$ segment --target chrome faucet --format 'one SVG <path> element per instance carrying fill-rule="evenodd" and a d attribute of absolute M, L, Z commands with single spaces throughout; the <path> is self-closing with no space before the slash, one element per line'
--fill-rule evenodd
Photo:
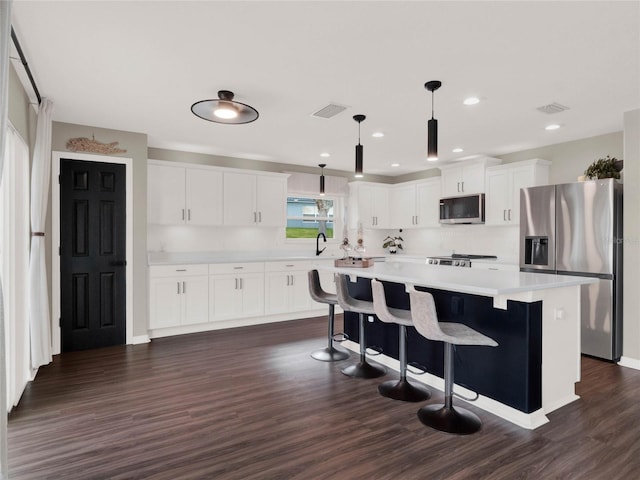
<path fill-rule="evenodd" d="M 326 248 L 326 247 L 321 250 L 319 248 L 319 238 L 322 236 L 324 240 L 325 244 L 327 242 L 326 235 L 322 232 L 318 234 L 316 240 L 316 256 L 319 256 Z"/>

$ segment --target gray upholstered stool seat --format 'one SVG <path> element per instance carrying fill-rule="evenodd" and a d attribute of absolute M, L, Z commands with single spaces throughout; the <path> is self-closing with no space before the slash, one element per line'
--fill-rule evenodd
<path fill-rule="evenodd" d="M 391 308 L 387 305 L 386 297 L 383 284 L 374 279 L 371 282 L 374 308 L 376 315 L 381 321 L 389 323 L 395 323 L 399 325 L 399 350 L 400 372 L 400 379 L 397 381 L 392 380 L 385 382 L 378 386 L 379 393 L 386 397 L 398 400 L 416 402 L 428 399 L 431 395 L 428 389 L 420 386 L 414 385 L 407 381 L 407 351 L 406 344 L 407 334 L 406 327 L 413 326 L 413 322 L 411 316 L 411 312 L 406 310 Z"/>
<path fill-rule="evenodd" d="M 459 345 L 498 346 L 497 342 L 465 325 L 459 323 L 439 322 L 433 297 L 429 292 L 422 292 L 410 289 L 410 298 L 412 317 L 416 330 L 427 339 L 444 342 L 444 363 L 445 401 L 443 405 L 427 405 L 418 410 L 418 417 L 422 423 L 438 430 L 458 434 L 469 434 L 474 433 L 480 429 L 482 425 L 480 418 L 471 412 L 460 407 L 454 408 L 452 403 L 454 379 L 453 350 L 453 345 Z"/>
<path fill-rule="evenodd" d="M 338 303 L 345 312 L 348 311 L 358 313 L 359 317 L 359 334 L 360 356 L 359 363 L 343 368 L 342 373 L 348 376 L 360 378 L 375 378 L 384 375 L 386 371 L 385 367 L 371 365 L 366 358 L 366 320 L 365 315 L 374 315 L 373 302 L 356 299 L 349 294 L 346 275 L 341 274 L 337 274 L 336 279 Z"/>
<path fill-rule="evenodd" d="M 317 270 L 310 270 L 308 273 L 309 289 L 310 295 L 313 300 L 317 302 L 329 305 L 328 330 L 328 343 L 327 347 L 315 351 L 311 353 L 312 358 L 317 360 L 329 362 L 343 360 L 349 357 L 349 352 L 343 349 L 334 347 L 334 328 L 335 306 L 338 302 L 337 295 L 329 293 L 323 290 L 321 286 L 319 274 Z"/>

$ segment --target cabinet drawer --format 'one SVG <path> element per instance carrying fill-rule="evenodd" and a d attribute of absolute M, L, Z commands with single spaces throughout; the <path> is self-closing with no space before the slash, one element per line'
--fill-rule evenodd
<path fill-rule="evenodd" d="M 243 262 L 241 263 L 229 263 L 209 264 L 209 275 L 226 274 L 256 273 L 265 272 L 264 262 Z"/>
<path fill-rule="evenodd" d="M 208 264 L 188 264 L 186 265 L 174 265 L 152 266 L 149 267 L 149 272 L 150 278 L 175 277 L 197 275 L 208 275 Z"/>
<path fill-rule="evenodd" d="M 265 271 L 269 272 L 273 272 L 294 271 L 294 270 L 301 271 L 301 270 L 308 271 L 314 267 L 314 261 L 308 261 L 304 260 L 302 261 L 298 260 L 296 261 L 282 261 L 266 262 L 265 267 Z"/>

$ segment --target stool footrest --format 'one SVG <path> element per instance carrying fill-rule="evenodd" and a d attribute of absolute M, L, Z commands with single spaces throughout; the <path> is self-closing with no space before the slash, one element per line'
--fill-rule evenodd
<path fill-rule="evenodd" d="M 382 354 L 383 353 L 383 349 L 381 347 L 375 346 L 368 346 L 370 347 L 366 347 L 366 353 L 370 356 L 377 356 Z M 376 352 L 374 353 L 372 353 L 368 351 Z"/>
<path fill-rule="evenodd" d="M 427 373 L 428 373 L 426 367 L 422 365 L 415 362 L 411 362 L 407 364 L 407 370 L 411 373 L 415 375 L 423 375 Z M 408 367 L 411 367 L 415 369 L 416 370 L 414 370 Z"/>
<path fill-rule="evenodd" d="M 474 397 L 467 397 L 455 392 L 452 392 L 453 396 L 457 397 L 469 402 L 473 402 L 479 399 L 479 395 L 476 391 Z"/>
<path fill-rule="evenodd" d="M 338 333 L 333 334 L 332 339 L 332 340 L 336 342 L 341 343 L 350 339 L 350 338 L 346 333 L 342 332 Z"/>

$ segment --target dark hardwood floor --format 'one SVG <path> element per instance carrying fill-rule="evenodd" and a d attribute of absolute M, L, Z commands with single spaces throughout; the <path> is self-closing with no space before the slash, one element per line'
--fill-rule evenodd
<path fill-rule="evenodd" d="M 550 414 L 550 423 L 534 431 L 527 431 L 469 405 L 484 420 L 484 428 L 473 436 L 455 436 L 431 430 L 420 423 L 415 414 L 421 404 L 408 404 L 381 397 L 376 388 L 381 379 L 357 380 L 341 375 L 340 368 L 357 357 L 332 364 L 312 360 L 308 353 L 324 345 L 325 318 L 318 318 L 153 340 L 150 344 L 70 353 L 57 356 L 52 364 L 42 368 L 9 418 L 9 467 L 12 480 L 27 479 L 380 479 L 626 479 L 637 478 L 640 471 L 640 372 L 584 357 L 583 376 L 577 392 L 583 398 Z M 442 401 L 442 392 L 435 391 L 431 402 Z"/>

